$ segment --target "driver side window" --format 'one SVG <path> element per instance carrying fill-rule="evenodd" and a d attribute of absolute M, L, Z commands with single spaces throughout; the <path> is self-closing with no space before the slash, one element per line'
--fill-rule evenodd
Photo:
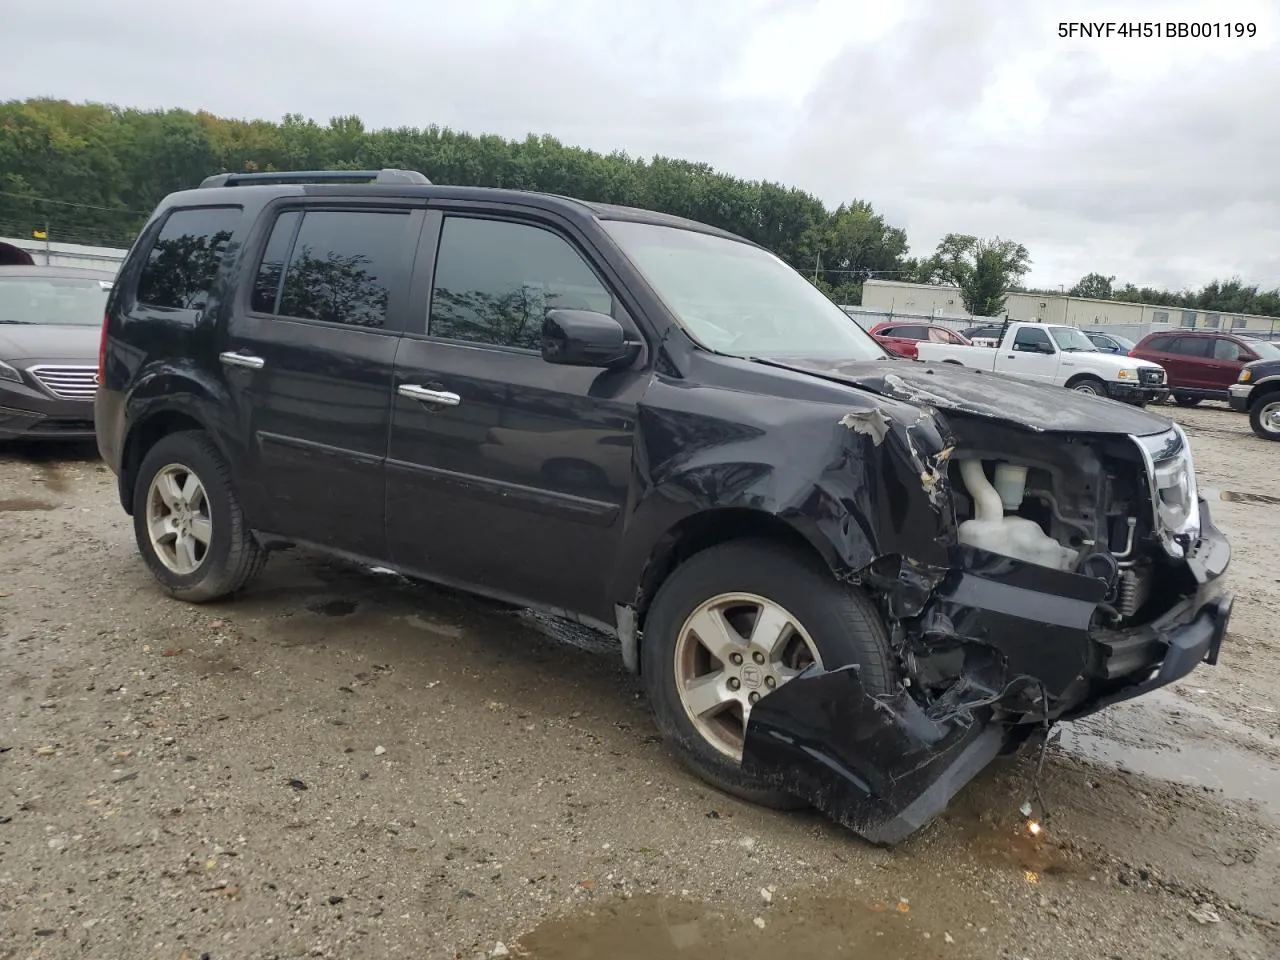
<path fill-rule="evenodd" d="M 1032 327 L 1023 327 L 1016 335 L 1013 347 L 1015 351 L 1034 353 L 1053 353 L 1054 351 L 1046 331 Z"/>
<path fill-rule="evenodd" d="M 575 249 L 564 238 L 542 227 L 500 220 L 450 216 L 444 220 L 437 259 L 427 335 L 484 344 L 539 350 L 546 311 L 553 309 L 578 309 L 614 315 L 614 298 Z"/>

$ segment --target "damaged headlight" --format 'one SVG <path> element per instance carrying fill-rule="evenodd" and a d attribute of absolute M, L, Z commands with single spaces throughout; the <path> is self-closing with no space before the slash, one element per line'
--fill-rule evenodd
<path fill-rule="evenodd" d="M 1170 431 L 1152 436 L 1132 438 L 1141 451 L 1149 484 L 1155 528 L 1167 553 L 1174 558 L 1184 558 L 1192 542 L 1199 538 L 1200 530 L 1199 498 L 1189 441 L 1181 427 L 1175 424 Z"/>

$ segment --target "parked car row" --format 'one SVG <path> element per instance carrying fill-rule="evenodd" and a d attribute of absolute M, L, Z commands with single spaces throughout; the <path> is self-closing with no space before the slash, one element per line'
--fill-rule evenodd
<path fill-rule="evenodd" d="M 1280 346 L 1265 339 L 1227 331 L 1182 331 L 1151 333 L 1136 342 L 1112 332 L 1080 329 L 1069 325 L 1015 322 L 977 326 L 958 332 L 940 324 L 887 320 L 870 328 L 871 335 L 890 352 L 907 359 L 953 363 L 1057 385 L 1140 405 L 1170 399 L 1182 406 L 1194 406 L 1205 399 L 1228 401 L 1232 409 L 1248 413 L 1253 431 L 1263 439 L 1280 440 Z"/>

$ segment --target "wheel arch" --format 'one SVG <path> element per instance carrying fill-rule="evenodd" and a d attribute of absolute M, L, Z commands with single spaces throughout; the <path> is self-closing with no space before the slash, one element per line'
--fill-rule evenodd
<path fill-rule="evenodd" d="M 1103 385 L 1104 393 L 1106 381 L 1096 373 L 1090 372 L 1076 373 L 1065 382 L 1064 388 L 1071 389 L 1083 382 L 1088 381 L 1094 381 Z"/>
<path fill-rule="evenodd" d="M 631 605 L 637 629 L 641 630 L 654 597 L 665 580 L 685 561 L 708 548 L 734 540 L 749 540 L 773 543 L 811 560 L 834 573 L 844 566 L 830 543 L 821 537 L 809 535 L 782 517 L 764 510 L 739 506 L 713 507 L 687 515 L 672 525 L 655 541 L 639 578 Z"/>
<path fill-rule="evenodd" d="M 126 513 L 132 514 L 134 488 L 137 472 L 147 452 L 164 437 L 184 430 L 200 430 L 206 434 L 221 456 L 230 461 L 222 432 L 205 412 L 210 409 L 229 409 L 205 385 L 185 377 L 164 372 L 140 382 L 130 396 L 126 413 L 127 427 L 122 445 L 118 480 L 120 499 Z"/>

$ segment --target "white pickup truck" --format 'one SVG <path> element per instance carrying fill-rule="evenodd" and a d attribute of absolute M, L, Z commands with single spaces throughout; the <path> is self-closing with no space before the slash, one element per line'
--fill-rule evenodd
<path fill-rule="evenodd" d="M 1156 364 L 1121 355 L 1099 352 L 1090 339 L 1075 326 L 1010 321 L 997 347 L 966 346 L 927 341 L 918 343 L 918 359 L 923 362 L 955 363 L 1025 380 L 1061 386 L 1083 393 L 1101 396 L 1137 405 L 1164 400 L 1169 395 L 1165 370 Z"/>

